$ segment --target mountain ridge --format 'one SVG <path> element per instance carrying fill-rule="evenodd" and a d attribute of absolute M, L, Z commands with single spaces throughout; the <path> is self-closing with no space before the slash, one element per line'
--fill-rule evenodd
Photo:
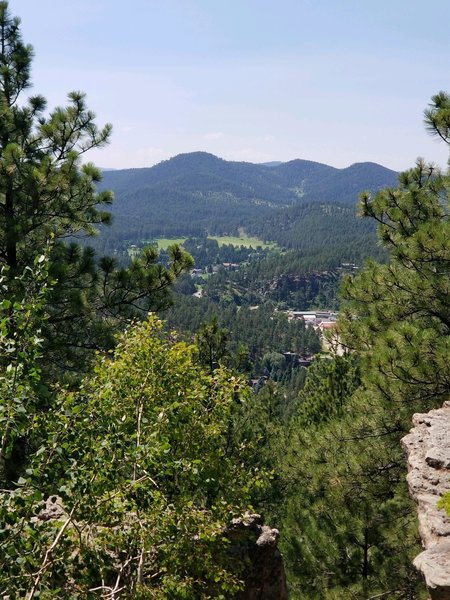
<path fill-rule="evenodd" d="M 110 187 L 120 193 L 125 189 L 129 189 L 131 176 L 134 189 L 151 187 L 162 182 L 166 185 L 174 182 L 179 189 L 180 175 L 189 178 L 191 189 L 197 176 L 207 174 L 216 185 L 208 188 L 218 192 L 217 185 L 221 179 L 225 182 L 229 182 L 232 188 L 239 184 L 241 197 L 249 199 L 264 196 L 273 202 L 295 204 L 299 197 L 297 186 L 305 186 L 302 195 L 314 199 L 336 201 L 336 189 L 341 196 L 340 201 L 350 201 L 348 194 L 354 192 L 355 184 L 360 186 L 359 191 L 382 187 L 389 183 L 395 185 L 398 173 L 374 162 L 360 162 L 341 169 L 317 162 L 303 159 L 297 159 L 268 167 L 263 164 L 252 163 L 243 161 L 228 161 L 209 153 L 199 151 L 179 154 L 154 166 L 110 171 L 104 171 L 102 187 Z M 223 182 L 218 188 L 224 188 Z"/>
<path fill-rule="evenodd" d="M 276 239 L 280 236 L 271 235 L 263 225 L 264 220 L 282 225 L 287 222 L 285 217 L 273 218 L 276 212 L 305 205 L 322 204 L 355 207 L 359 193 L 365 190 L 374 192 L 383 187 L 396 185 L 398 173 L 375 163 L 357 163 L 341 169 L 313 161 L 298 159 L 271 166 L 240 161 L 229 161 L 201 151 L 177 155 L 152 167 L 109 171 L 104 172 L 98 189 L 112 189 L 115 194 L 115 201 L 110 209 L 115 222 L 107 235 L 124 240 L 144 240 L 159 237 L 172 237 L 204 235 L 234 235 L 241 228 L 265 233 L 265 239 Z M 301 214 L 293 211 L 292 217 Z"/>

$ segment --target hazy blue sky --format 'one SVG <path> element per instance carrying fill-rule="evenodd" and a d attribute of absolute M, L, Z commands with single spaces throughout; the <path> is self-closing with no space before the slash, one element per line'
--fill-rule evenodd
<path fill-rule="evenodd" d="M 51 106 L 64 103 L 67 91 L 79 88 L 88 94 L 88 105 L 97 113 L 99 123 L 112 122 L 114 127 L 111 146 L 89 157 L 103 167 L 146 167 L 181 152 L 204 150 L 227 159 L 256 162 L 302 158 L 323 162 L 339 167 L 362 161 L 374 161 L 398 170 L 410 167 L 419 155 L 445 166 L 448 155 L 447 147 L 429 138 L 423 128 L 422 113 L 431 96 L 441 89 L 450 90 L 450 0 L 392 0 L 125 0 L 10 0 L 11 11 L 22 18 L 23 39 L 34 46 L 36 55 L 33 72 L 35 91 L 46 95 Z"/>

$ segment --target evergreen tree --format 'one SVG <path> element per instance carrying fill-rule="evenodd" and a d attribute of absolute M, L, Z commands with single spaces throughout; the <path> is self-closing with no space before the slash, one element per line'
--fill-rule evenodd
<path fill-rule="evenodd" d="M 448 175 L 442 176 L 435 167 L 419 161 L 415 168 L 401 175 L 399 189 L 381 191 L 373 200 L 366 196 L 362 198 L 362 213 L 379 221 L 379 237 L 390 251 L 391 259 L 385 266 L 371 261 L 362 273 L 353 280 L 348 280 L 344 289 L 347 305 L 341 327 L 342 342 L 362 355 L 367 384 L 378 397 L 400 405 L 406 403 L 410 409 L 422 410 L 439 403 L 448 395 L 450 384 L 446 367 L 450 349 L 449 341 L 450 325 L 449 315 L 450 266 L 450 224 L 446 202 L 450 181 Z"/>
<path fill-rule="evenodd" d="M 354 357 L 338 357 L 331 361 L 318 361 L 310 368 L 304 388 L 300 394 L 299 410 L 292 424 L 285 455 L 281 459 L 286 498 L 283 519 L 283 545 L 293 598 L 362 599 L 377 595 L 414 600 L 424 597 L 420 579 L 412 566 L 417 540 L 414 508 L 404 484 L 404 466 L 398 440 L 398 431 L 389 435 L 381 428 L 383 421 L 391 417 L 378 402 L 369 402 L 359 388 L 359 369 Z M 390 422 L 392 430 L 399 424 Z"/>
<path fill-rule="evenodd" d="M 198 349 L 198 357 L 201 364 L 208 368 L 211 373 L 227 358 L 229 358 L 229 352 L 227 346 L 229 339 L 229 333 L 227 329 L 219 326 L 218 321 L 215 315 L 209 323 L 203 323 L 198 330 L 195 339 Z"/>
<path fill-rule="evenodd" d="M 46 342 L 47 363 L 59 368 L 79 370 L 88 359 L 86 352 L 95 349 L 109 349 L 113 343 L 112 334 L 118 322 L 143 311 L 155 310 L 168 305 L 168 287 L 180 273 L 191 265 L 190 257 L 177 247 L 169 249 L 170 263 L 167 268 L 159 264 L 156 250 L 148 249 L 127 268 L 119 269 L 112 258 L 96 259 L 92 250 L 66 240 L 95 234 L 95 225 L 109 222 L 109 214 L 100 208 L 112 202 L 112 195 L 109 191 L 97 192 L 96 186 L 102 174 L 91 163 L 83 164 L 84 155 L 92 148 L 99 148 L 108 143 L 112 126 L 97 127 L 94 114 L 87 108 L 84 93 L 71 92 L 67 107 L 57 107 L 46 116 L 46 101 L 40 94 L 23 100 L 23 93 L 31 86 L 30 73 L 33 52 L 32 47 L 23 43 L 20 32 L 20 20 L 10 16 L 7 2 L 0 2 L 0 264 L 7 266 L 10 282 L 20 283 L 14 278 L 41 253 L 48 240 L 53 240 L 53 250 L 50 259 L 50 273 L 55 281 L 54 291 L 50 301 L 50 315 L 43 332 Z"/>
<path fill-rule="evenodd" d="M 450 392 L 448 372 L 450 322 L 449 318 L 450 264 L 449 175 L 419 159 L 415 168 L 400 175 L 398 188 L 383 190 L 374 196 L 362 194 L 361 213 L 377 222 L 380 242 L 389 253 L 389 261 L 384 265 L 371 260 L 357 277 L 348 277 L 343 290 L 345 305 L 339 324 L 340 341 L 351 355 L 358 357 L 361 383 L 353 392 L 344 381 L 351 373 L 336 371 L 305 385 L 290 450 L 284 462 L 285 477 L 296 482 L 287 507 L 286 528 L 290 535 L 286 547 L 295 590 L 314 598 L 356 598 L 381 597 L 415 599 L 427 596 L 411 564 L 412 557 L 419 552 L 416 509 L 408 495 L 404 460 L 399 440 L 410 429 L 412 413 L 439 406 Z M 448 144 L 450 137 L 450 97 L 442 92 L 434 97 L 425 115 L 427 127 Z"/>

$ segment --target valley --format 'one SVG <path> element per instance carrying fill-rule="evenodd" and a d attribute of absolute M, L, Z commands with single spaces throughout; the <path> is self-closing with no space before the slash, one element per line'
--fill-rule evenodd
<path fill-rule="evenodd" d="M 366 189 L 376 192 L 378 188 L 395 183 L 396 173 L 372 163 L 354 165 L 343 170 L 310 161 L 296 160 L 271 166 L 226 161 L 206 153 L 196 152 L 177 156 L 152 168 L 104 172 L 100 190 L 110 186 L 116 198 L 112 206 L 113 226 L 101 228 L 99 236 L 93 240 L 96 250 L 112 252 L 120 263 L 136 259 L 148 244 L 158 249 L 163 265 L 168 263 L 170 245 L 179 244 L 194 258 L 194 269 L 182 276 L 174 287 L 172 306 L 160 313 L 169 328 L 175 329 L 188 338 L 194 338 L 214 322 L 215 332 L 224 347 L 213 350 L 229 364 L 240 365 L 250 379 L 260 378 L 281 382 L 294 393 L 304 379 L 304 367 L 314 355 L 327 350 L 322 329 L 302 319 L 293 321 L 288 315 L 302 311 L 339 309 L 338 291 L 343 277 L 352 274 L 369 257 L 383 258 L 383 250 L 377 245 L 374 225 L 358 218 L 356 211 L 358 191 Z"/>
<path fill-rule="evenodd" d="M 92 0 L 78 11 L 64 3 L 15 1 L 28 17 L 22 36 L 21 19 L 0 2 L 0 598 L 36 600 L 422 600 L 446 596 L 450 588 L 446 536 L 450 516 L 448 420 L 450 341 L 450 173 L 447 160 L 450 143 L 450 94 L 440 90 L 420 112 L 426 82 L 435 87 L 446 53 L 433 21 L 426 27 L 422 7 L 359 3 L 345 9 L 326 3 L 139 2 L 120 7 Z M 414 131 L 420 122 L 441 145 L 441 156 Z M 35 43 L 38 56 L 36 81 L 31 80 Z M 408 170 L 398 173 L 371 160 Z M 298 154 L 339 165 L 295 158 Z M 430 153 L 435 163 L 413 158 Z M 55 106 L 66 86 L 71 92 Z M 414 418 L 416 432 L 405 438 Z"/>

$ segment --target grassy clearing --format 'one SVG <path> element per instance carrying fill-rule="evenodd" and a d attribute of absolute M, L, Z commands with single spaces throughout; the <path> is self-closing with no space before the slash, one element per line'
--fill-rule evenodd
<path fill-rule="evenodd" d="M 183 237 L 184 238 L 157 238 L 153 241 L 157 243 L 159 249 L 162 250 L 166 250 L 170 245 L 177 244 L 182 245 L 187 238 Z"/>
<path fill-rule="evenodd" d="M 260 246 L 265 249 L 273 249 L 278 246 L 274 243 L 266 243 L 256 237 L 247 236 L 246 234 L 242 234 L 239 236 L 209 236 L 210 239 L 214 239 L 218 241 L 219 246 L 230 244 L 236 246 L 252 247 L 256 249 L 256 247 Z"/>
<path fill-rule="evenodd" d="M 277 249 L 277 243 L 265 243 L 259 238 L 246 235 L 244 231 L 240 231 L 240 236 L 208 236 L 208 238 L 216 240 L 220 246 L 231 244 L 231 245 L 239 247 L 240 246 L 257 248 L 259 245 L 264 249 Z M 187 238 L 185 237 L 181 237 L 179 238 L 155 238 L 152 242 L 148 241 L 147 243 L 157 243 L 159 250 L 166 250 L 171 244 L 178 244 L 182 245 Z M 132 255 L 133 251 L 129 249 L 129 254 Z M 136 249 L 133 253 L 137 254 Z M 144 241 L 141 245 L 145 245 Z"/>

